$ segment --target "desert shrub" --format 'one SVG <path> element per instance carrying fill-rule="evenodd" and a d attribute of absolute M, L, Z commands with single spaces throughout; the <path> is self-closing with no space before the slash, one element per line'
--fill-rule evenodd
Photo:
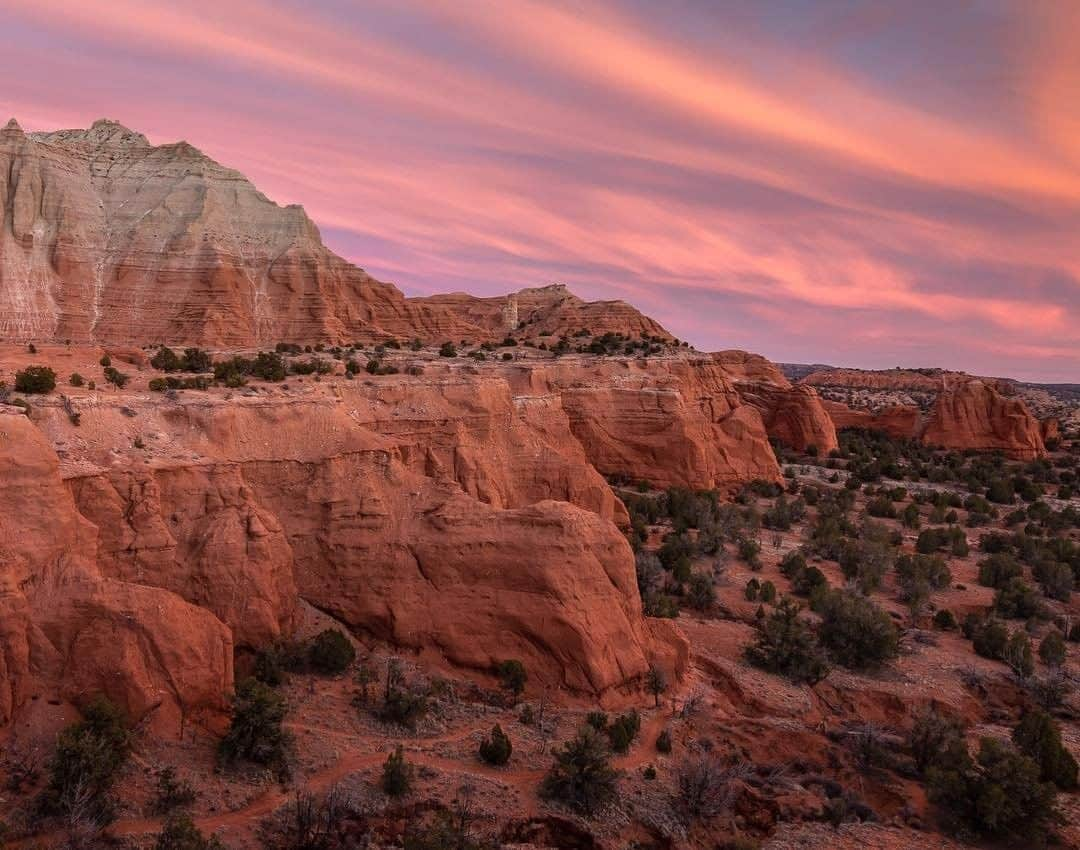
<path fill-rule="evenodd" d="M 559 801 L 584 814 L 591 815 L 599 808 L 616 798 L 618 774 L 610 762 L 610 752 L 602 734 L 589 726 L 585 726 L 570 740 L 554 754 L 554 763 L 542 781 L 540 792 L 543 797 Z"/>
<path fill-rule="evenodd" d="M 181 814 L 168 817 L 154 845 L 154 850 L 224 850 L 224 846 L 217 837 L 206 838 L 197 827 L 191 817 L 185 814 Z"/>
<path fill-rule="evenodd" d="M 414 728 L 418 722 L 426 716 L 429 709 L 429 703 L 427 697 L 423 694 L 399 688 L 393 688 L 385 698 L 378 714 L 381 720 L 410 728 Z"/>
<path fill-rule="evenodd" d="M 948 586 L 952 579 L 951 572 L 943 557 L 936 555 L 910 555 L 904 554 L 897 558 L 895 566 L 898 583 L 902 590 L 906 590 L 920 583 L 924 583 L 930 589 L 939 590 Z"/>
<path fill-rule="evenodd" d="M 970 634 L 975 652 L 981 656 L 997 660 L 1002 660 L 1009 638 L 1008 631 L 1004 623 L 993 617 L 979 620 L 973 624 L 965 623 L 965 631 Z"/>
<path fill-rule="evenodd" d="M 998 589 L 994 598 L 994 607 L 999 616 L 1008 619 L 1026 619 L 1036 615 L 1040 610 L 1040 603 L 1037 593 L 1022 578 L 1013 577 Z"/>
<path fill-rule="evenodd" d="M 1050 667 L 1059 667 L 1063 665 L 1066 659 L 1066 644 L 1061 632 L 1056 629 L 1050 629 L 1040 643 L 1038 652 L 1041 660 Z"/>
<path fill-rule="evenodd" d="M 1059 601 L 1068 602 L 1074 586 L 1074 578 L 1073 571 L 1067 564 L 1055 562 L 1041 562 L 1033 569 L 1033 576 L 1040 585 L 1046 596 Z"/>
<path fill-rule="evenodd" d="M 496 667 L 495 671 L 503 688 L 516 699 L 523 693 L 528 679 L 527 672 L 522 661 L 515 659 L 508 659 L 500 662 Z"/>
<path fill-rule="evenodd" d="M 479 747 L 479 755 L 486 763 L 494 765 L 502 765 L 508 762 L 512 753 L 512 744 L 509 738 L 497 723 L 492 729 L 489 737 L 482 740 Z"/>
<path fill-rule="evenodd" d="M 618 716 L 608 725 L 606 730 L 612 751 L 619 753 L 626 753 L 640 730 L 640 716 L 635 709 Z"/>
<path fill-rule="evenodd" d="M 104 824 L 112 820 L 114 805 L 110 795 L 111 788 L 129 756 L 131 739 L 123 716 L 118 708 L 104 697 L 98 696 L 84 709 L 82 719 L 64 729 L 58 737 L 55 750 L 48 764 L 48 779 L 38 801 L 39 808 L 46 814 L 71 815 L 78 809 L 95 823 Z"/>
<path fill-rule="evenodd" d="M 151 378 L 148 383 L 148 389 L 153 392 L 166 392 L 169 388 L 166 378 Z"/>
<path fill-rule="evenodd" d="M 259 352 L 251 363 L 250 374 L 262 380 L 270 382 L 279 382 L 285 380 L 287 373 L 286 363 L 282 357 L 275 352 Z M 327 373 L 329 370 L 329 364 L 327 364 Z"/>
<path fill-rule="evenodd" d="M 828 666 L 811 627 L 800 615 L 799 603 L 784 596 L 775 608 L 760 624 L 754 640 L 746 649 L 746 655 L 750 663 L 767 671 L 778 674 L 797 682 L 816 683 L 828 674 Z"/>
<path fill-rule="evenodd" d="M 157 370 L 169 372 L 180 371 L 182 367 L 182 362 L 180 357 L 171 348 L 162 345 L 150 360 L 150 365 Z"/>
<path fill-rule="evenodd" d="M 190 805 L 196 800 L 197 793 L 193 785 L 188 781 L 178 778 L 175 769 L 171 766 L 167 766 L 158 771 L 156 794 L 154 809 L 161 815 L 172 811 L 177 808 Z"/>
<path fill-rule="evenodd" d="M 1017 629 L 1008 639 L 1003 655 L 1003 659 L 1018 678 L 1025 679 L 1034 673 L 1034 656 L 1031 646 L 1031 642 L 1027 634 L 1022 630 Z"/>
<path fill-rule="evenodd" d="M 104 368 L 104 374 L 106 381 L 114 385 L 118 388 L 124 387 L 128 381 L 130 377 L 111 366 Z"/>
<path fill-rule="evenodd" d="M 817 591 L 828 587 L 828 581 L 824 574 L 816 566 L 810 566 L 798 573 L 792 580 L 792 592 L 799 596 L 810 597 Z"/>
<path fill-rule="evenodd" d="M 1056 818 L 1054 785 L 1040 781 L 1040 770 L 1035 761 L 1019 752 L 1007 743 L 990 738 L 982 738 L 977 756 L 973 761 L 966 751 L 956 753 L 952 762 L 932 766 L 927 772 L 927 784 L 930 800 L 940 807 L 945 817 L 984 837 L 1014 839 L 1024 842 L 1034 842 L 1044 835 Z"/>
<path fill-rule="evenodd" d="M 1017 748 L 1040 766 L 1040 780 L 1051 782 L 1063 790 L 1074 790 L 1077 786 L 1078 766 L 1076 760 L 1062 744 L 1060 730 L 1052 717 L 1042 709 L 1032 708 L 1024 714 L 1019 724 L 1013 732 L 1012 739 Z"/>
<path fill-rule="evenodd" d="M 819 629 L 820 642 L 840 665 L 854 669 L 876 668 L 895 657 L 899 651 L 899 633 L 888 614 L 867 598 L 846 590 L 833 590 L 819 596 L 815 609 L 822 619 Z"/>
<path fill-rule="evenodd" d="M 940 713 L 930 705 L 918 713 L 908 737 L 908 743 L 916 768 L 921 773 L 925 773 L 931 766 L 946 764 L 957 759 L 958 753 L 966 756 L 963 726 L 956 720 Z"/>
<path fill-rule="evenodd" d="M 700 754 L 689 757 L 678 766 L 676 773 L 679 808 L 687 820 L 693 820 L 712 817 L 721 812 L 729 800 L 728 786 L 732 777 L 732 771 L 724 767 L 714 755 Z"/>
<path fill-rule="evenodd" d="M 896 512 L 891 499 L 885 495 L 879 495 L 869 500 L 866 505 L 866 511 L 869 516 L 880 518 L 896 518 Z"/>
<path fill-rule="evenodd" d="M 670 753 L 672 750 L 672 738 L 669 730 L 665 729 L 664 728 L 658 736 L 654 745 L 659 753 Z"/>
<path fill-rule="evenodd" d="M 291 641 L 279 641 L 258 651 L 254 659 L 253 676 L 258 681 L 275 688 L 287 680 L 289 672 L 302 669 L 306 661 L 307 654 L 302 643 Z"/>
<path fill-rule="evenodd" d="M 339 674 L 345 671 L 355 660 L 356 652 L 348 638 L 338 629 L 326 629 L 317 635 L 311 642 L 308 652 L 308 662 L 315 671 L 328 675 Z"/>
<path fill-rule="evenodd" d="M 388 796 L 396 798 L 404 796 L 410 792 L 412 785 L 414 770 L 413 766 L 406 760 L 402 747 L 400 743 L 389 756 L 384 764 L 381 782 L 382 789 Z"/>
<path fill-rule="evenodd" d="M 943 630 L 954 630 L 957 626 L 957 622 L 955 617 L 951 610 L 942 608 L 934 614 L 933 623 L 936 628 Z"/>
<path fill-rule="evenodd" d="M 16 391 L 28 394 L 46 394 L 52 392 L 56 385 L 56 376 L 54 371 L 46 366 L 32 365 L 16 373 L 14 386 Z"/>
<path fill-rule="evenodd" d="M 270 687 L 254 678 L 248 678 L 239 683 L 232 698 L 231 721 L 227 732 L 218 745 L 219 756 L 227 764 L 243 760 L 272 767 L 280 771 L 286 767 L 291 740 L 282 725 L 287 708 L 284 698 Z"/>
<path fill-rule="evenodd" d="M 806 568 L 807 564 L 805 556 L 797 550 L 792 550 L 786 554 L 780 563 L 780 570 L 783 575 L 790 579 Z"/>
<path fill-rule="evenodd" d="M 1006 553 L 995 553 L 979 563 L 979 570 L 978 579 L 980 584 L 987 587 L 1000 588 L 1012 579 L 1022 577 L 1023 569 L 1013 556 Z"/>
<path fill-rule="evenodd" d="M 80 387 L 84 386 L 85 381 L 82 375 L 76 372 L 71 374 L 69 378 L 69 384 L 74 387 Z"/>
<path fill-rule="evenodd" d="M 744 596 L 749 601 L 756 601 L 759 597 L 761 582 L 756 578 L 752 577 L 747 583 L 744 589 Z"/>
<path fill-rule="evenodd" d="M 748 538 L 744 538 L 739 541 L 738 546 L 739 557 L 745 561 L 751 568 L 756 570 L 761 568 L 760 556 L 761 546 L 757 541 Z"/>
<path fill-rule="evenodd" d="M 715 604 L 716 596 L 714 584 L 710 576 L 702 574 L 695 574 L 690 577 L 686 596 L 686 600 L 690 607 L 700 611 L 707 611 Z"/>
<path fill-rule="evenodd" d="M 452 358 L 457 356 L 457 350 L 455 345 L 451 342 L 446 342 L 441 345 L 438 354 L 442 357 Z"/>
<path fill-rule="evenodd" d="M 658 668 L 651 665 L 646 675 L 645 684 L 648 691 L 654 695 L 655 706 L 659 708 L 660 700 L 660 695 L 666 691 L 668 686 L 667 680 L 662 671 Z"/>
<path fill-rule="evenodd" d="M 759 597 L 763 603 L 771 604 L 775 602 L 777 594 L 776 588 L 772 581 L 766 580 L 761 584 Z"/>

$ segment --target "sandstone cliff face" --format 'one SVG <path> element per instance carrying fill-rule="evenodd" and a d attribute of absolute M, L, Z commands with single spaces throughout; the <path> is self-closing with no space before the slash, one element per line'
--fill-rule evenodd
<path fill-rule="evenodd" d="M 233 647 L 256 649 L 292 631 L 300 599 L 336 617 L 356 632 L 483 671 L 509 655 L 526 661 L 532 682 L 610 701 L 636 685 L 652 663 L 677 676 L 688 660 L 685 643 L 675 630 L 645 620 L 637 593 L 633 555 L 616 523 L 625 522 L 625 510 L 589 461 L 594 450 L 574 437 L 574 422 L 588 415 L 587 400 L 574 394 L 572 374 L 586 370 L 567 361 L 555 367 L 425 364 L 424 373 L 237 394 L 186 393 L 174 400 L 132 389 L 113 394 L 82 391 L 74 398 L 82 423 L 74 428 L 56 398 L 38 400 L 31 421 L 20 413 L 3 416 L 6 453 L 0 459 L 9 498 L 18 501 L 24 532 L 2 529 L 19 548 L 3 552 L 0 600 L 5 615 L 0 633 L 0 724 L 38 688 L 75 702 L 103 690 L 136 719 L 148 716 L 158 728 L 175 734 L 182 718 L 220 711 L 231 685 Z M 652 422 L 688 434 L 726 433 L 745 409 L 762 468 L 721 467 L 725 451 L 688 441 L 654 449 L 647 459 L 701 475 L 701 486 L 735 475 L 777 474 L 759 419 L 717 376 L 702 384 L 689 364 L 672 371 L 656 364 L 630 382 L 639 405 L 662 392 L 671 407 Z M 622 387 L 623 363 L 609 363 L 580 382 Z"/>
<path fill-rule="evenodd" d="M 11 339 L 89 342 L 194 344 L 224 348 L 273 344 L 280 341 L 333 343 L 392 336 L 432 340 L 501 339 L 521 321 L 536 332 L 577 327 L 670 337 L 659 325 L 622 302 L 585 303 L 560 287 L 547 287 L 497 299 L 476 299 L 465 296 L 406 300 L 397 288 L 376 280 L 326 249 L 314 224 L 299 206 L 278 207 L 240 174 L 218 164 L 185 142 L 152 147 L 145 137 L 114 122 L 98 121 L 90 129 L 26 134 L 12 120 L 0 133 L 0 336 Z"/>
<path fill-rule="evenodd" d="M 838 447 L 834 424 L 826 412 L 815 390 L 805 385 L 792 386 L 776 365 L 759 355 L 736 350 L 713 353 L 712 358 L 731 378 L 742 399 L 760 412 L 768 435 L 797 451 L 804 451 L 813 445 L 821 454 L 826 454 Z"/>
<path fill-rule="evenodd" d="M 604 475 L 621 475 L 651 482 L 655 486 L 731 490 L 755 478 L 778 480 L 781 474 L 758 410 L 744 403 L 722 370 L 706 358 L 683 356 L 659 359 L 568 359 L 520 373 L 517 380 L 558 395 L 569 419 L 570 428 L 591 463 Z"/>
<path fill-rule="evenodd" d="M 1046 451 L 1039 423 L 1019 399 L 1007 398 L 991 386 L 979 380 L 971 380 L 948 386 L 938 396 L 922 436 L 924 443 L 955 449 L 973 449 L 981 451 L 1002 451 L 1012 459 L 1030 460 L 1044 455 Z"/>
<path fill-rule="evenodd" d="M 229 631 L 212 615 L 165 590 L 110 578 L 97 569 L 96 529 L 80 515 L 61 477 L 57 456 L 42 434 L 23 414 L 0 410 L 0 480 L 4 481 L 0 522 L 0 607 L 3 625 L 0 629 L 0 724 L 8 722 L 16 709 L 41 687 L 51 696 L 77 703 L 103 692 L 136 719 L 157 708 L 158 719 L 175 727 L 182 716 L 223 710 L 232 679 L 232 643 Z"/>

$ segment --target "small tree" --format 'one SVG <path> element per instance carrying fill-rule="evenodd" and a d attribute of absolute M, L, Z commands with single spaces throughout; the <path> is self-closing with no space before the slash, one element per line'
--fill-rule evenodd
<path fill-rule="evenodd" d="M 326 629 L 316 636 L 309 647 L 308 658 L 311 667 L 321 673 L 329 675 L 342 673 L 354 662 L 356 653 L 352 644 L 344 634 L 338 629 Z"/>
<path fill-rule="evenodd" d="M 185 814 L 170 816 L 166 821 L 154 845 L 154 850 L 225 850 L 224 846 L 217 837 L 205 838 L 197 827 L 191 817 Z"/>
<path fill-rule="evenodd" d="M 955 719 L 944 716 L 931 705 L 917 713 L 908 741 L 917 770 L 922 774 L 936 764 L 954 757 L 959 750 L 966 754 L 962 725 Z"/>
<path fill-rule="evenodd" d="M 230 727 L 219 744 L 219 754 L 227 764 L 241 759 L 283 770 L 287 763 L 290 739 L 282 724 L 287 708 L 283 697 L 267 685 L 253 678 L 249 678 L 239 683 L 232 699 L 232 715 Z"/>
<path fill-rule="evenodd" d="M 815 609 L 822 617 L 819 635 L 821 642 L 837 662 L 853 669 L 877 668 L 899 653 L 899 633 L 888 614 L 863 596 L 843 590 L 833 590 L 824 595 Z"/>
<path fill-rule="evenodd" d="M 1058 630 L 1052 629 L 1045 636 L 1040 643 L 1038 652 L 1041 660 L 1050 667 L 1059 667 L 1064 664 L 1066 657 L 1066 647 L 1064 638 Z"/>
<path fill-rule="evenodd" d="M 1033 654 L 1030 640 L 1024 631 L 1018 629 L 1010 637 L 1007 643 L 1002 657 L 1017 678 L 1023 681 L 1032 675 L 1035 667 Z"/>
<path fill-rule="evenodd" d="M 395 749 L 388 757 L 384 764 L 381 783 L 383 791 L 389 796 L 395 798 L 404 796 L 410 792 L 413 780 L 414 768 L 405 758 L 402 745 L 398 744 Z"/>
<path fill-rule="evenodd" d="M 606 730 L 612 750 L 618 753 L 626 753 L 640 729 L 640 716 L 636 710 L 632 710 L 620 715 L 607 726 Z"/>
<path fill-rule="evenodd" d="M 528 678 L 524 665 L 519 659 L 509 659 L 501 662 L 497 665 L 496 672 L 501 682 L 502 687 L 511 694 L 516 701 L 523 692 Z"/>
<path fill-rule="evenodd" d="M 540 792 L 543 797 L 557 800 L 587 815 L 591 815 L 601 806 L 613 800 L 616 796 L 618 773 L 610 764 L 610 753 L 601 733 L 589 726 L 585 726 L 555 754 L 555 761 L 541 784 Z"/>
<path fill-rule="evenodd" d="M 754 641 L 746 650 L 747 659 L 754 665 L 771 672 L 782 675 L 794 681 L 813 684 L 826 676 L 828 672 L 828 665 L 809 624 L 799 616 L 800 606 L 792 599 L 784 597 L 770 614 L 761 622 Z"/>
<path fill-rule="evenodd" d="M 680 764 L 677 773 L 677 781 L 680 807 L 686 817 L 690 820 L 713 817 L 723 811 L 731 801 L 732 795 L 731 782 L 741 772 L 739 768 L 731 769 L 726 768 L 712 755 L 699 755 L 690 758 Z"/>
<path fill-rule="evenodd" d="M 52 392 L 56 385 L 56 376 L 54 371 L 47 366 L 34 365 L 17 372 L 15 379 L 15 387 L 16 391 L 28 394 L 44 394 Z"/>
<path fill-rule="evenodd" d="M 58 737 L 55 751 L 48 765 L 49 777 L 39 802 L 44 813 L 74 816 L 78 812 L 96 824 L 104 824 L 112 819 L 112 804 L 109 793 L 130 752 L 130 735 L 120 709 L 100 695 L 84 709 L 82 720 L 65 728 Z"/>
<path fill-rule="evenodd" d="M 654 666 L 650 666 L 646 678 L 646 687 L 648 691 L 654 695 L 655 707 L 659 707 L 660 703 L 659 699 L 661 694 L 665 692 L 667 688 L 667 683 L 666 678 L 661 670 Z"/>
<path fill-rule="evenodd" d="M 509 760 L 512 753 L 512 744 L 509 738 L 497 723 L 492 729 L 489 737 L 481 741 L 479 748 L 479 754 L 483 761 L 493 765 L 505 765 Z"/>
<path fill-rule="evenodd" d="M 1041 780 L 1052 782 L 1063 790 L 1074 790 L 1077 786 L 1078 766 L 1076 760 L 1062 744 L 1060 730 L 1051 715 L 1039 709 L 1031 709 L 1025 713 L 1012 735 L 1013 742 L 1021 752 L 1034 760 L 1039 766 Z"/>

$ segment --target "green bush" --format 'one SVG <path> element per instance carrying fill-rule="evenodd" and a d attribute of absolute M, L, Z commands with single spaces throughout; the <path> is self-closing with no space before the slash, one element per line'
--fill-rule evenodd
<path fill-rule="evenodd" d="M 1038 652 L 1041 660 L 1050 667 L 1061 667 L 1066 659 L 1066 646 L 1064 636 L 1056 629 L 1050 629 L 1040 643 Z"/>
<path fill-rule="evenodd" d="M 346 636 L 338 629 L 326 629 L 317 635 L 310 644 L 308 655 L 309 664 L 317 672 L 328 675 L 341 674 L 355 661 L 356 652 L 352 644 Z"/>
<path fill-rule="evenodd" d="M 168 817 L 154 845 L 154 850 L 225 850 L 224 846 L 217 837 L 205 838 L 191 818 L 185 814 Z"/>
<path fill-rule="evenodd" d="M 457 350 L 455 345 L 451 342 L 444 342 L 439 350 L 439 356 L 448 358 L 457 357 Z"/>
<path fill-rule="evenodd" d="M 499 678 L 503 688 L 515 698 L 519 697 L 524 691 L 528 677 L 523 663 L 516 659 L 507 659 L 499 663 L 496 667 L 496 674 Z"/>
<path fill-rule="evenodd" d="M 69 384 L 74 387 L 80 387 L 84 386 L 85 381 L 82 375 L 76 372 L 71 374 L 69 378 Z"/>
<path fill-rule="evenodd" d="M 933 766 L 927 772 L 927 784 L 930 800 L 940 807 L 944 816 L 987 838 L 1011 839 L 1030 847 L 1040 841 L 1057 817 L 1054 786 L 1050 783 L 1040 781 L 1040 770 L 1036 762 L 1006 743 L 990 738 L 982 738 L 977 758 L 973 761 L 966 751 L 956 753 L 952 762 Z"/>
<path fill-rule="evenodd" d="M 429 709 L 428 699 L 424 694 L 416 693 L 401 689 L 393 688 L 385 698 L 378 716 L 385 722 L 395 723 L 408 728 L 414 728 L 417 722 L 425 717 Z"/>
<path fill-rule="evenodd" d="M 1022 578 L 1014 577 L 1009 580 L 996 591 L 994 599 L 994 607 L 999 616 L 1008 619 L 1027 619 L 1039 613 L 1041 607 L 1037 593 Z"/>
<path fill-rule="evenodd" d="M 540 790 L 541 796 L 561 802 L 587 815 L 592 815 L 598 808 L 616 799 L 618 772 L 610 765 L 610 753 L 601 733 L 586 725 L 554 755 L 554 763 L 542 782 Z"/>
<path fill-rule="evenodd" d="M 612 751 L 619 753 L 626 753 L 640 730 L 640 717 L 636 710 L 632 710 L 619 716 L 609 724 L 606 730 Z"/>
<path fill-rule="evenodd" d="M 181 370 L 183 364 L 181 359 L 171 348 L 162 345 L 149 362 L 152 367 L 161 371 L 172 372 Z"/>
<path fill-rule="evenodd" d="M 899 654 L 899 632 L 887 613 L 867 598 L 846 590 L 832 590 L 820 596 L 815 609 L 822 619 L 818 634 L 821 643 L 837 663 L 853 669 L 877 668 Z"/>
<path fill-rule="evenodd" d="M 160 814 L 166 814 L 180 807 L 191 805 L 197 797 L 197 792 L 190 782 L 177 777 L 175 769 L 171 766 L 167 766 L 158 771 L 156 797 L 154 807 L 156 812 Z"/>
<path fill-rule="evenodd" d="M 1037 763 L 1040 769 L 1040 780 L 1054 783 L 1061 790 L 1072 790 L 1077 788 L 1078 764 L 1062 743 L 1060 730 L 1051 716 L 1044 711 L 1034 708 L 1027 711 L 1023 716 L 1020 723 L 1013 732 L 1012 739 L 1018 749 Z"/>
<path fill-rule="evenodd" d="M 118 388 L 124 387 L 128 381 L 130 377 L 111 366 L 107 366 L 104 370 L 106 381 L 114 385 Z"/>
<path fill-rule="evenodd" d="M 52 392 L 56 385 L 56 376 L 54 371 L 46 366 L 32 365 L 16 373 L 15 382 L 15 390 L 27 394 L 46 394 Z"/>
<path fill-rule="evenodd" d="M 389 796 L 396 798 L 407 795 L 411 790 L 414 772 L 414 768 L 405 758 L 402 746 L 399 744 L 389 756 L 384 764 L 381 783 L 382 790 Z"/>
<path fill-rule="evenodd" d="M 670 753 L 672 750 L 672 739 L 669 730 L 663 729 L 657 738 L 655 744 L 657 751 L 661 753 Z"/>
<path fill-rule="evenodd" d="M 942 608 L 934 614 L 933 623 L 936 628 L 943 630 L 954 630 L 957 626 L 957 621 L 951 610 Z"/>
<path fill-rule="evenodd" d="M 938 712 L 932 705 L 918 712 L 908 738 L 908 743 L 917 770 L 922 774 L 935 765 L 941 766 L 965 757 L 967 753 L 963 727 L 959 722 Z"/>
<path fill-rule="evenodd" d="M 509 738 L 497 723 L 492 729 L 489 737 L 481 741 L 479 748 L 479 754 L 483 761 L 492 765 L 505 765 L 509 760 L 512 753 L 512 744 Z"/>
<path fill-rule="evenodd" d="M 1012 579 L 1022 577 L 1023 569 L 1013 556 L 1006 553 L 995 553 L 979 563 L 979 569 L 978 580 L 980 584 L 987 587 L 1000 588 Z"/>
<path fill-rule="evenodd" d="M 775 608 L 760 624 L 754 640 L 746 649 L 746 655 L 750 663 L 767 671 L 778 674 L 797 682 L 816 683 L 828 674 L 828 665 L 809 624 L 800 615 L 800 604 L 784 596 Z"/>
<path fill-rule="evenodd" d="M 1008 630 L 1002 622 L 994 618 L 987 618 L 976 625 L 970 630 L 974 650 L 978 655 L 996 660 L 1003 659 L 1009 638 Z"/>
<path fill-rule="evenodd" d="M 224 762 L 229 763 L 244 760 L 269 766 L 282 772 L 287 764 L 291 740 L 282 725 L 287 709 L 284 698 L 267 685 L 252 677 L 239 683 L 232 699 L 231 725 L 219 744 L 218 752 Z"/>
<path fill-rule="evenodd" d="M 98 696 L 84 709 L 82 719 L 64 729 L 58 737 L 55 750 L 48 764 L 48 779 L 37 804 L 45 814 L 70 815 L 78 806 L 97 824 L 105 824 L 112 820 L 114 806 L 109 793 L 119 773 L 129 759 L 131 740 L 122 712 L 103 696 Z"/>

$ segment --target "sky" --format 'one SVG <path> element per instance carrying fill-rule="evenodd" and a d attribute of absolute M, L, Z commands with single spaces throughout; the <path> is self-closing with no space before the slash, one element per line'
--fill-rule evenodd
<path fill-rule="evenodd" d="M 450 291 L 495 294 L 558 282 L 589 299 L 626 299 L 702 350 L 744 348 L 780 361 L 868 367 L 939 366 L 1040 381 L 1080 382 L 1080 3 L 1069 0 L 914 0 L 905 3 L 844 0 L 446 0 L 0 0 L 0 125 L 14 115 L 26 130 L 89 126 L 96 118 L 111 117 L 161 143 L 183 139 L 244 174 L 278 203 L 303 203 L 332 249 L 411 295 Z"/>

